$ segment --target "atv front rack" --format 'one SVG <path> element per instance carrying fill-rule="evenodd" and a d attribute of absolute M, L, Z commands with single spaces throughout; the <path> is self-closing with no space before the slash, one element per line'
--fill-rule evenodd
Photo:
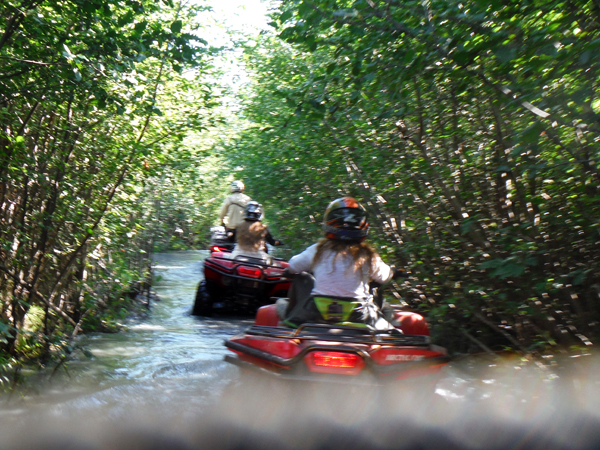
<path fill-rule="evenodd" d="M 280 327 L 253 325 L 244 332 L 248 335 L 265 337 L 307 340 L 332 341 L 346 343 L 396 345 L 409 346 L 430 346 L 430 336 L 420 335 L 405 335 L 397 330 L 371 330 L 363 328 L 358 328 L 350 326 L 308 323 L 300 326 L 296 329 L 287 329 Z"/>

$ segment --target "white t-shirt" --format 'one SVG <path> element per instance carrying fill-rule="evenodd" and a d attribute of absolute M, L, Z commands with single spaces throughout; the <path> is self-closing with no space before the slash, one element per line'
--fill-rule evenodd
<path fill-rule="evenodd" d="M 325 251 L 320 260 L 312 269 L 315 277 L 315 285 L 312 291 L 312 295 L 318 295 L 353 298 L 358 299 L 366 299 L 370 298 L 369 283 L 372 280 L 382 284 L 387 282 L 393 277 L 393 270 L 377 256 L 371 273 L 369 273 L 367 265 L 355 272 L 354 267 L 354 261 L 352 255 L 338 255 L 334 262 L 334 251 Z M 317 248 L 318 244 L 314 244 L 299 254 L 292 257 L 289 262 L 289 269 L 292 274 L 310 270 Z"/>

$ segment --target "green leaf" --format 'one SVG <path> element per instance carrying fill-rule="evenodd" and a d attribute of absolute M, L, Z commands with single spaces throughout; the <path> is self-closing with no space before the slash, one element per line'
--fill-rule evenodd
<path fill-rule="evenodd" d="M 512 277 L 521 276 L 525 271 L 525 266 L 520 264 L 512 263 L 505 263 L 494 272 L 491 276 L 496 276 L 502 279 Z"/>
<path fill-rule="evenodd" d="M 494 53 L 498 59 L 501 63 L 506 63 L 512 61 L 516 56 L 516 51 L 513 47 L 509 46 L 502 46 L 493 51 L 495 52 Z"/>
<path fill-rule="evenodd" d="M 74 56 L 71 51 L 69 47 L 65 44 L 63 44 L 64 53 L 63 51 L 62 55 L 69 59 L 70 59 Z"/>
<path fill-rule="evenodd" d="M 281 23 L 287 22 L 286 21 L 290 18 L 291 18 L 293 14 L 293 10 L 292 9 L 288 9 L 282 13 L 279 19 Z"/>
<path fill-rule="evenodd" d="M 461 231 L 461 235 L 464 235 L 468 233 L 473 230 L 473 225 L 476 221 L 476 220 L 472 218 L 468 218 L 468 219 L 463 220 L 460 225 Z"/>
<path fill-rule="evenodd" d="M 134 34 L 137 35 L 141 35 L 142 33 L 146 28 L 148 24 L 147 21 L 144 20 L 135 24 L 134 29 Z"/>
<path fill-rule="evenodd" d="M 2 322 L 0 322 L 0 336 L 7 336 L 12 337 L 11 330 L 12 328 L 14 328 L 9 325 Z"/>
<path fill-rule="evenodd" d="M 591 57 L 591 52 L 589 51 L 585 51 L 583 52 L 582 52 L 578 59 L 579 59 L 579 63 L 582 65 L 586 65 L 589 61 Z"/>
<path fill-rule="evenodd" d="M 480 263 L 478 267 L 482 269 L 489 269 L 493 268 L 494 269 L 501 266 L 503 264 L 503 260 L 501 259 L 493 259 L 495 260 L 486 261 L 482 263 Z"/>
<path fill-rule="evenodd" d="M 533 143 L 538 142 L 540 136 L 545 130 L 544 126 L 538 122 L 534 122 L 534 123 L 530 125 L 521 133 L 519 138 L 520 142 L 525 143 Z"/>
<path fill-rule="evenodd" d="M 176 34 L 180 32 L 182 28 L 183 24 L 181 20 L 176 20 L 171 24 L 170 28 L 172 32 Z"/>
<path fill-rule="evenodd" d="M 117 22 L 118 26 L 121 27 L 132 22 L 134 17 L 134 12 L 130 10 L 124 15 L 119 18 Z"/>

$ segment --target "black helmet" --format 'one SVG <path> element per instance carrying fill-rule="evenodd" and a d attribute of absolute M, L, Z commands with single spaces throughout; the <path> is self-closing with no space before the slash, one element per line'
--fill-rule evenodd
<path fill-rule="evenodd" d="M 255 201 L 250 201 L 246 204 L 243 215 L 244 220 L 251 221 L 261 221 L 263 217 L 263 210 L 262 205 Z"/>
<path fill-rule="evenodd" d="M 331 202 L 326 209 L 324 216 L 323 228 L 326 238 L 338 240 L 358 241 L 362 241 L 367 237 L 369 226 L 367 219 L 367 212 L 363 206 L 351 197 L 342 197 Z"/>

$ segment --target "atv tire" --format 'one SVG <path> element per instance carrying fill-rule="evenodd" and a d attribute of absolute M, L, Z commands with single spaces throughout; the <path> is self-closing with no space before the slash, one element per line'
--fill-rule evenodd
<path fill-rule="evenodd" d="M 213 310 L 213 302 L 208 291 L 205 279 L 199 284 L 196 296 L 194 306 L 192 311 L 192 315 L 203 316 L 212 316 Z"/>

